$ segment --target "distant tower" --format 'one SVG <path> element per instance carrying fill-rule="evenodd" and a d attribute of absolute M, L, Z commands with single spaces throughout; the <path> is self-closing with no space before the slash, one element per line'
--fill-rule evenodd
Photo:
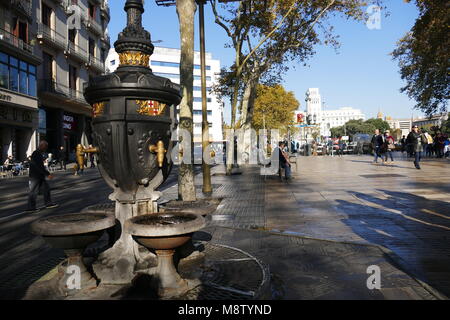
<path fill-rule="evenodd" d="M 307 113 L 313 115 L 319 115 L 322 111 L 322 102 L 320 94 L 318 88 L 309 88 L 307 92 L 306 93 L 306 99 L 307 99 L 306 103 Z"/>
<path fill-rule="evenodd" d="M 383 113 L 381 111 L 381 109 L 380 109 L 377 115 L 377 119 L 383 119 Z"/>

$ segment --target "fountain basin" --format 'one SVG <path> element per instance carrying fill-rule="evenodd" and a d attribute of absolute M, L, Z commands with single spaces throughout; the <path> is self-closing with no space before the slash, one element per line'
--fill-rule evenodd
<path fill-rule="evenodd" d="M 83 213 L 77 213 L 44 218 L 32 224 L 32 232 L 43 237 L 52 247 L 59 248 L 65 250 L 82 250 L 90 244 L 97 241 L 102 235 L 103 231 L 115 225 L 115 216 L 109 214 L 97 212 L 87 212 Z"/>
<path fill-rule="evenodd" d="M 149 248 L 165 250 L 163 249 L 173 249 L 183 244 L 190 239 L 191 235 L 205 226 L 205 220 L 200 216 L 194 214 L 177 212 L 163 212 L 165 213 L 143 215 L 134 217 L 125 222 L 125 229 L 137 240 L 148 243 L 148 246 L 144 244 L 143 245 Z"/>
<path fill-rule="evenodd" d="M 158 259 L 158 265 L 154 273 L 154 278 L 153 285 L 161 298 L 170 298 L 182 295 L 196 286 L 199 285 L 199 281 L 191 281 L 181 278 L 176 269 L 173 258 L 176 249 L 190 240 L 193 233 L 199 230 L 205 226 L 205 221 L 203 217 L 198 215 L 188 213 L 176 212 L 166 212 L 157 214 L 148 214 L 134 217 L 125 221 L 125 228 L 128 233 L 132 235 L 133 239 L 144 246 L 148 249 L 154 249 Z"/>
<path fill-rule="evenodd" d="M 105 230 L 114 226 L 116 224 L 114 215 L 97 212 L 85 212 L 83 213 L 76 213 L 44 218 L 33 223 L 31 227 L 33 233 L 42 236 L 45 241 L 53 247 L 64 250 L 67 257 L 67 261 L 61 265 L 55 284 L 54 290 L 63 296 L 74 295 L 81 289 L 91 289 L 97 286 L 96 280 L 86 267 L 82 258 L 82 251 L 89 245 L 99 240 Z M 68 268 L 75 266 L 79 268 L 80 280 L 79 286 L 72 287 L 69 282 L 71 273 Z"/>

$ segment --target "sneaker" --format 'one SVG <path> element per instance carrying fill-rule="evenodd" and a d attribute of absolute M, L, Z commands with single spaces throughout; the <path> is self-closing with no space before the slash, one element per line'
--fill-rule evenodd
<path fill-rule="evenodd" d="M 52 208 L 60 207 L 59 206 L 59 204 L 51 203 L 49 205 L 48 203 L 45 207 L 49 209 Z"/>
<path fill-rule="evenodd" d="M 35 213 L 41 211 L 38 209 L 28 209 L 23 212 L 29 214 Z"/>

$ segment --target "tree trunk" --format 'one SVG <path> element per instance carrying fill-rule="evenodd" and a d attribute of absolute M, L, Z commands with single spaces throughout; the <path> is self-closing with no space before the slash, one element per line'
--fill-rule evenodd
<path fill-rule="evenodd" d="M 226 174 L 231 176 L 234 163 L 234 149 L 235 145 L 234 140 L 234 135 L 236 123 L 236 112 L 238 101 L 239 90 L 240 82 L 240 75 L 236 74 L 235 84 L 233 94 L 231 109 L 231 140 L 228 141 L 227 149 L 226 166 Z"/>
<path fill-rule="evenodd" d="M 180 72 L 180 83 L 182 90 L 183 97 L 180 106 L 180 116 L 179 129 L 189 131 L 189 143 L 183 142 L 190 147 L 190 161 L 186 161 L 184 156 L 179 166 L 178 189 L 179 199 L 185 201 L 195 201 L 196 197 L 194 180 L 193 155 L 193 81 L 194 56 L 194 19 L 197 6 L 194 0 L 176 0 L 176 10 L 178 15 L 180 27 L 181 49 Z"/>
<path fill-rule="evenodd" d="M 255 68 L 252 73 L 251 77 L 247 83 L 244 93 L 242 105 L 242 109 L 241 114 L 242 118 L 241 135 L 240 134 L 241 139 L 238 145 L 239 150 L 239 154 L 243 155 L 247 154 L 248 155 L 247 159 L 252 163 L 251 161 L 253 154 L 257 150 L 254 150 L 256 141 L 251 140 L 257 138 L 252 135 L 251 128 L 252 130 L 252 120 L 253 116 L 254 104 L 256 97 L 256 91 L 260 76 L 259 75 L 259 69 Z"/>

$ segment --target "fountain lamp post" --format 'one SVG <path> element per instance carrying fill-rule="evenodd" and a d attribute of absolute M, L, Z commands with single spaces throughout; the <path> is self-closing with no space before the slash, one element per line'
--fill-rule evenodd
<path fill-rule="evenodd" d="M 142 16 L 144 9 L 142 0 L 127 0 L 124 9 L 127 13 L 127 25 L 119 35 L 114 45 L 121 63 L 115 72 L 92 79 L 84 91 L 85 98 L 92 107 L 93 113 L 93 138 L 99 162 L 98 168 L 104 179 L 114 191 L 109 197 L 116 202 L 115 215 L 121 226 L 120 235 L 113 247 L 102 253 L 93 267 L 96 274 L 103 283 L 112 284 L 129 283 L 133 278 L 137 265 L 148 263 L 140 255 L 137 245 L 124 228 L 125 221 L 135 216 L 157 212 L 156 200 L 162 195 L 155 190 L 169 175 L 172 163 L 170 157 L 172 148 L 171 133 L 176 127 L 175 106 L 181 102 L 180 87 L 168 79 L 154 75 L 149 67 L 149 61 L 154 49 L 149 32 L 142 27 Z"/>

